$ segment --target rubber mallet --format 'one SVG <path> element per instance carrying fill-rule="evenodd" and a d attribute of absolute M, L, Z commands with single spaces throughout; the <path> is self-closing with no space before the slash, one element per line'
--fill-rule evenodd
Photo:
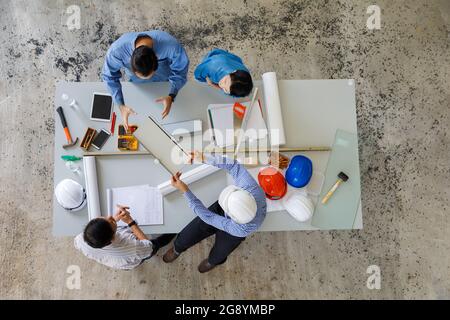
<path fill-rule="evenodd" d="M 326 204 L 329 199 L 333 194 L 342 182 L 346 182 L 349 178 L 348 175 L 343 172 L 340 172 L 338 175 L 338 179 L 322 200 L 322 204 Z"/>
<path fill-rule="evenodd" d="M 63 148 L 67 148 L 73 146 L 77 143 L 78 139 L 77 137 L 74 141 L 73 141 L 65 118 L 63 110 L 61 106 L 59 106 L 56 111 L 58 112 L 60 118 L 65 134 L 66 138 L 68 143 L 64 145 L 63 144 Z"/>

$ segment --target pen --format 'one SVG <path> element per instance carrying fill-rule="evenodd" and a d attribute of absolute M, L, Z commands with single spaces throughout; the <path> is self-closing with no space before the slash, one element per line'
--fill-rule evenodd
<path fill-rule="evenodd" d="M 115 124 L 116 118 L 116 114 L 114 111 L 112 117 L 111 130 L 111 134 L 114 135 Z"/>
<path fill-rule="evenodd" d="M 217 144 L 216 141 L 214 130 L 214 126 L 212 118 L 211 111 L 212 110 L 208 109 L 208 113 L 211 125 L 212 133 L 211 131 L 211 136 L 215 144 Z"/>

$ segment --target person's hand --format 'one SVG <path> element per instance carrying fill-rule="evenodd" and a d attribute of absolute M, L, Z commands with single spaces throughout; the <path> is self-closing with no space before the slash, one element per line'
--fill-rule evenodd
<path fill-rule="evenodd" d="M 271 152 L 269 162 L 269 164 L 280 169 L 284 169 L 288 167 L 289 162 L 289 158 L 286 156 L 278 152 Z"/>
<path fill-rule="evenodd" d="M 196 151 L 190 152 L 190 158 L 189 163 L 192 164 L 195 162 L 203 163 L 205 159 L 204 160 L 204 156 L 203 152 L 195 150 Z"/>
<path fill-rule="evenodd" d="M 154 101 L 157 102 L 162 103 L 164 107 L 162 114 L 162 119 L 164 119 L 169 113 L 173 102 L 173 98 L 170 96 L 162 96 L 164 97 L 160 97 Z"/>
<path fill-rule="evenodd" d="M 117 205 L 118 209 L 116 216 L 113 218 L 117 221 L 121 220 L 125 223 L 128 224 L 132 222 L 133 220 L 129 211 L 128 212 L 129 207 L 121 206 L 122 205 Z"/>
<path fill-rule="evenodd" d="M 207 77 L 206 76 L 206 81 L 208 85 L 214 88 L 221 89 L 218 85 L 214 83 Z"/>
<path fill-rule="evenodd" d="M 119 107 L 123 122 L 124 127 L 127 132 L 129 128 L 128 125 L 128 119 L 129 115 L 136 115 L 137 113 L 131 108 L 125 105 L 120 105 Z"/>
<path fill-rule="evenodd" d="M 129 207 L 120 205 L 117 205 L 117 210 L 114 216 L 113 217 L 116 222 L 120 221 L 121 219 L 120 217 L 122 213 L 123 213 L 129 209 Z"/>
<path fill-rule="evenodd" d="M 180 180 L 181 172 L 177 172 L 171 179 L 171 185 L 182 192 L 183 193 L 187 192 L 189 190 L 187 185 L 182 181 Z"/>

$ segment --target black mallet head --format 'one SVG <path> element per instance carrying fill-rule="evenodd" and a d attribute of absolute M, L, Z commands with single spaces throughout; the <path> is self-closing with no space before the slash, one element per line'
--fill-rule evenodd
<path fill-rule="evenodd" d="M 344 182 L 346 182 L 349 178 L 344 172 L 340 172 L 338 175 L 338 178 L 342 180 Z"/>

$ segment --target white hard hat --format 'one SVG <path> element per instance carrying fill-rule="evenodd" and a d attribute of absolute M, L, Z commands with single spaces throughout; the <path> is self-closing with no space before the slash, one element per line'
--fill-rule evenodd
<path fill-rule="evenodd" d="M 77 182 L 71 179 L 65 179 L 58 183 L 55 189 L 55 196 L 58 203 L 65 209 L 71 211 L 78 211 L 82 209 L 86 204 L 86 193 L 83 187 Z"/>
<path fill-rule="evenodd" d="M 308 220 L 312 217 L 314 209 L 314 205 L 312 201 L 308 196 L 306 192 L 298 190 L 289 190 L 285 197 L 284 196 L 281 200 L 284 207 L 291 216 L 298 221 L 303 222 Z"/>
<path fill-rule="evenodd" d="M 234 185 L 230 185 L 224 189 L 221 193 L 219 197 L 219 204 L 227 215 L 234 221 L 239 224 L 245 224 L 251 221 L 255 218 L 257 209 L 257 205 L 255 200 L 253 196 L 248 192 Z"/>

